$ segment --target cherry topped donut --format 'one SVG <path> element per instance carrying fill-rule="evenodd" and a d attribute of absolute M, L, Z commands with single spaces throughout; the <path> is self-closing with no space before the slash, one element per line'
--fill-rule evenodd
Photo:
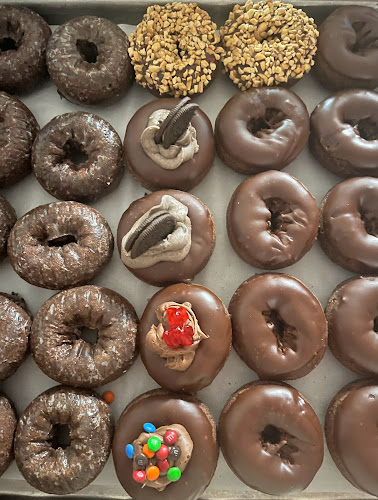
<path fill-rule="evenodd" d="M 281 170 L 294 160 L 306 145 L 309 135 L 309 116 L 305 105 L 299 97 L 288 89 L 274 88 L 265 88 L 261 89 L 254 89 L 235 95 L 227 102 L 218 115 L 215 124 L 215 133 L 217 152 L 221 159 L 227 166 L 240 173 L 249 175 L 268 170 Z"/>

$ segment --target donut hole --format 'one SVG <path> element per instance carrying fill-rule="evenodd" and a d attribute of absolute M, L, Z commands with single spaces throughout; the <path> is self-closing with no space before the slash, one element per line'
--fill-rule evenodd
<path fill-rule="evenodd" d="M 372 43 L 376 42 L 376 37 L 370 28 L 364 29 L 367 23 L 362 21 L 357 21 L 352 23 L 352 27 L 355 32 L 356 37 L 356 41 L 350 50 L 354 53 L 357 53 L 365 49 L 368 49 Z"/>
<path fill-rule="evenodd" d="M 297 340 L 296 329 L 292 326 L 288 324 L 284 321 L 276 310 L 271 310 L 262 312 L 262 316 L 263 315 L 268 327 L 276 337 L 277 345 L 280 351 L 284 353 L 286 349 L 290 349 L 295 352 L 297 348 Z"/>
<path fill-rule="evenodd" d="M 281 441 L 281 435 L 282 431 L 276 427 L 272 425 L 267 425 L 264 429 L 261 434 L 261 441 L 263 445 L 263 446 L 267 444 L 279 444 Z"/>
<path fill-rule="evenodd" d="M 51 247 L 62 247 L 68 244 L 73 243 L 77 243 L 77 239 L 74 235 L 66 234 L 68 235 L 64 235 L 51 239 L 48 240 L 48 246 Z"/>
<path fill-rule="evenodd" d="M 278 455 L 282 461 L 293 466 L 294 462 L 293 454 L 299 451 L 295 445 L 289 444 L 289 439 L 294 437 L 288 433 L 284 430 L 272 425 L 267 425 L 261 433 L 260 436 L 260 441 L 263 448 L 267 453 L 274 455 Z"/>
<path fill-rule="evenodd" d="M 76 47 L 79 53 L 85 62 L 92 64 L 96 63 L 98 58 L 98 48 L 96 44 L 87 40 L 83 39 L 78 39 L 76 42 Z"/>
<path fill-rule="evenodd" d="M 265 199 L 265 204 L 270 213 L 270 217 L 267 223 L 267 230 L 272 234 L 276 235 L 281 232 L 285 232 L 287 228 L 291 221 L 287 216 L 291 211 L 290 205 L 282 199 L 276 198 Z"/>
<path fill-rule="evenodd" d="M 64 450 L 70 446 L 71 442 L 70 428 L 68 424 L 62 424 L 58 423 L 58 424 L 53 425 L 51 442 L 51 446 L 54 450 L 60 448 Z"/>
<path fill-rule="evenodd" d="M 371 235 L 375 237 L 378 237 L 378 219 L 376 214 L 372 212 L 368 211 L 364 211 L 363 209 L 360 209 L 360 216 L 362 221 L 363 221 L 366 232 Z"/>
<path fill-rule="evenodd" d="M 247 128 L 250 133 L 258 137 L 261 137 L 268 132 L 267 131 L 276 129 L 285 117 L 284 113 L 280 110 L 275 108 L 267 108 L 264 116 L 260 117 L 252 118 L 247 124 Z"/>
<path fill-rule="evenodd" d="M 0 51 L 3 52 L 11 51 L 15 51 L 18 49 L 18 45 L 16 41 L 12 38 L 8 37 L 5 37 L 0 39 Z"/>
<path fill-rule="evenodd" d="M 365 118 L 367 119 L 360 120 L 357 125 L 357 129 L 360 136 L 361 137 L 366 140 L 369 141 L 377 140 L 378 138 L 378 124 L 370 118 Z"/>
<path fill-rule="evenodd" d="M 85 149 L 82 144 L 77 141 L 73 139 L 69 139 L 63 147 L 64 155 L 64 160 L 70 162 L 75 169 L 79 170 L 87 161 L 89 157 Z"/>
<path fill-rule="evenodd" d="M 99 330 L 97 329 L 92 329 L 88 327 L 84 327 L 81 329 L 81 333 L 80 338 L 86 342 L 93 345 L 97 343 L 99 335 Z"/>

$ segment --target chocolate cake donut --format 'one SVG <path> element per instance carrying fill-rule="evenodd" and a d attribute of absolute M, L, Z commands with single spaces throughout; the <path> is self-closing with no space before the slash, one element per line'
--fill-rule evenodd
<path fill-rule="evenodd" d="M 356 5 L 337 7 L 319 27 L 319 37 L 315 68 L 315 74 L 324 86 L 331 89 L 358 88 L 373 89 L 378 86 L 378 13 L 375 8 Z"/>
<path fill-rule="evenodd" d="M 182 396 L 158 389 L 143 394 L 132 401 L 124 410 L 118 422 L 114 436 L 112 449 L 115 468 L 119 481 L 128 494 L 135 500 L 176 500 L 180 498 L 187 500 L 195 500 L 200 496 L 210 482 L 216 467 L 218 456 L 218 447 L 216 435 L 216 424 L 208 408 L 194 396 L 188 395 Z"/>
<path fill-rule="evenodd" d="M 156 286 L 166 286 L 173 283 L 193 281 L 195 275 L 203 269 L 212 255 L 215 243 L 215 228 L 212 214 L 203 202 L 194 196 L 187 193 L 175 190 L 165 190 L 153 193 L 137 200 L 132 203 L 122 216 L 118 226 L 117 239 L 118 249 L 122 260 L 125 265 L 136 277 L 149 284 Z"/>
<path fill-rule="evenodd" d="M 21 416 L 18 423 L 15 436 L 15 457 L 18 468 L 28 483 L 35 488 L 47 493 L 61 495 L 77 492 L 92 482 L 102 470 L 109 457 L 114 424 L 109 406 L 92 391 L 68 388 L 63 386 L 56 386 L 44 392 L 34 399 Z"/>
<path fill-rule="evenodd" d="M 113 236 L 106 220 L 94 209 L 80 203 L 66 201 L 42 205 L 30 211 L 17 221 L 11 232 L 8 242 L 8 254 L 14 270 L 26 281 L 36 286 L 52 289 L 61 289 L 88 283 L 95 277 L 111 258 L 114 245 Z"/>
<path fill-rule="evenodd" d="M 325 420 L 325 434 L 329 451 L 336 465 L 341 473 L 353 486 L 374 496 L 378 496 L 377 460 L 378 460 L 377 436 L 378 390 L 377 380 L 371 379 L 361 379 L 350 383 L 340 390 L 333 399 L 328 408 Z"/>
<path fill-rule="evenodd" d="M 317 236 L 319 213 L 315 199 L 302 183 L 287 173 L 276 171 L 266 171 L 246 180 L 236 189 L 229 203 L 227 213 L 227 231 L 232 246 L 236 253 L 246 262 L 255 267 L 272 270 L 282 268 L 293 264 L 299 260 L 310 250 Z"/>
<path fill-rule="evenodd" d="M 6 471 L 12 461 L 14 456 L 13 449 L 14 435 L 17 423 L 17 416 L 13 405 L 5 395 L 0 393 L 0 430 L 1 428 L 0 437 L 0 476 Z"/>
<path fill-rule="evenodd" d="M 131 84 L 134 74 L 128 53 L 129 43 L 126 35 L 123 30 L 109 20 L 94 16 L 83 16 L 72 19 L 57 27 L 50 39 L 47 48 L 47 64 L 49 73 L 57 88 L 60 95 L 73 102 L 80 104 L 96 104 L 115 97 L 126 91 Z"/>
<path fill-rule="evenodd" d="M 309 117 L 305 104 L 298 96 L 288 89 L 276 88 L 253 89 L 233 96 L 224 106 L 217 117 L 215 125 L 215 133 L 217 152 L 222 161 L 230 168 L 242 174 L 249 175 L 268 170 L 280 170 L 292 162 L 306 145 L 309 135 Z"/>
<path fill-rule="evenodd" d="M 22 179 L 31 171 L 31 150 L 34 140 L 39 129 L 38 123 L 30 110 L 20 101 L 4 92 L 0 92 L 0 122 L 2 125 L 0 129 L 0 145 L 1 149 L 0 166 L 0 188 L 5 188 L 10 186 Z M 0 62 L 1 60 L 1 51 L 0 53 Z"/>
<path fill-rule="evenodd" d="M 1 5 L 0 10 L 0 90 L 12 93 L 18 93 L 32 90 L 48 76 L 46 65 L 46 48 L 51 32 L 50 28 L 43 18 L 33 11 L 25 7 L 20 7 L 9 5 Z"/>
<path fill-rule="evenodd" d="M 32 160 L 33 171 L 37 179 L 45 190 L 58 199 L 85 202 L 94 201 L 111 192 L 119 183 L 123 172 L 124 164 L 122 142 L 114 128 L 105 120 L 94 114 L 78 111 L 80 112 L 67 113 L 53 118 L 39 133 L 33 147 Z"/>
<path fill-rule="evenodd" d="M 370 175 L 378 178 L 378 94 L 371 91 L 354 89 L 339 92 L 321 102 L 314 110 L 311 115 L 311 132 L 309 145 L 312 153 L 322 166 L 341 177 L 350 177 Z"/>
<path fill-rule="evenodd" d="M 258 382 L 245 385 L 233 394 L 224 407 L 219 420 L 219 435 L 222 452 L 229 466 L 242 482 L 252 488 L 274 496 L 297 493 L 303 490 L 309 485 L 322 463 L 324 451 L 322 429 L 316 414 L 310 405 L 298 391 L 285 383 Z M 237 437 L 237 443 L 243 443 L 235 451 Z"/>
<path fill-rule="evenodd" d="M 332 261 L 349 271 L 360 274 L 378 274 L 378 228 L 377 224 L 378 200 L 378 179 L 371 177 L 361 177 L 346 180 L 333 187 L 324 197 L 320 209 L 319 241 L 323 250 Z"/>
<path fill-rule="evenodd" d="M 0 380 L 4 380 L 11 376 L 16 371 L 23 361 L 28 353 L 29 341 L 29 336 L 32 324 L 31 317 L 25 309 L 5 294 L 1 293 L 0 296 Z"/>
<path fill-rule="evenodd" d="M 0 196 L 0 262 L 6 257 L 7 253 L 7 243 L 9 236 L 11 230 L 15 223 L 17 219 L 16 214 L 13 208 L 10 204 L 4 197 Z"/>
<path fill-rule="evenodd" d="M 76 387 L 90 388 L 100 386 L 119 378 L 132 364 L 136 357 L 136 339 L 138 318 L 132 305 L 118 293 L 103 287 L 88 285 L 60 292 L 46 301 L 39 310 L 34 318 L 30 341 L 34 359 L 43 372 L 51 378 L 60 383 Z M 82 338 L 85 327 L 97 333 L 96 343 L 91 343 Z"/>
<path fill-rule="evenodd" d="M 146 188 L 153 191 L 166 188 L 188 191 L 195 187 L 205 177 L 212 165 L 215 153 L 214 138 L 211 122 L 205 113 L 187 97 L 182 100 L 165 98 L 161 98 L 145 105 L 138 110 L 128 123 L 124 143 L 126 157 L 128 168 L 135 179 Z"/>
<path fill-rule="evenodd" d="M 295 278 L 284 274 L 272 274 L 268 273 L 253 276 L 241 284 L 232 297 L 229 308 L 232 320 L 233 338 L 233 346 L 242 360 L 264 380 L 288 380 L 303 377 L 316 367 L 323 357 L 327 346 L 327 324 L 323 310 L 318 300 L 305 285 Z"/>
<path fill-rule="evenodd" d="M 210 290 L 200 285 L 179 283 L 165 288 L 156 293 L 149 301 L 142 315 L 138 331 L 138 341 L 142 359 L 151 377 L 164 388 L 176 392 L 197 392 L 210 384 L 222 368 L 228 356 L 231 345 L 231 326 L 230 317 L 222 301 Z"/>

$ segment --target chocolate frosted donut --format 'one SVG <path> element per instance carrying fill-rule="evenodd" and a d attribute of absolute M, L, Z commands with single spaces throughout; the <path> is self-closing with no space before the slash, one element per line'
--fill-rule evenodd
<path fill-rule="evenodd" d="M 377 466 L 378 456 L 377 425 L 378 403 L 378 389 L 377 380 L 369 379 L 355 380 L 340 390 L 333 399 L 328 408 L 325 420 L 325 434 L 329 451 L 336 465 L 345 478 L 355 487 L 372 495 L 378 496 L 378 483 Z"/>
<path fill-rule="evenodd" d="M 117 96 L 124 92 L 131 84 L 133 76 L 133 71 L 128 51 L 129 43 L 126 35 L 123 30 L 109 20 L 93 16 L 82 16 L 71 20 L 57 27 L 49 41 L 47 49 L 47 64 L 50 75 L 58 89 L 59 93 L 67 99 L 78 104 L 96 104 Z"/>
<path fill-rule="evenodd" d="M 126 266 L 136 277 L 149 284 L 156 286 L 166 286 L 173 283 L 193 281 L 195 275 L 203 269 L 212 255 L 215 243 L 215 228 L 212 214 L 203 202 L 194 196 L 187 193 L 175 190 L 165 190 L 153 193 L 137 200 L 132 203 L 122 216 L 118 226 L 117 239 L 118 248 L 122 261 Z"/>
<path fill-rule="evenodd" d="M 316 414 L 310 405 L 297 390 L 284 383 L 254 382 L 242 387 L 231 396 L 221 414 L 219 422 L 219 435 L 222 452 L 228 464 L 235 474 L 249 487 L 271 495 L 282 495 L 300 492 L 309 485 L 322 463 L 324 450 L 321 425 Z"/>
<path fill-rule="evenodd" d="M 128 168 L 135 179 L 147 189 L 154 191 L 159 189 L 170 188 L 188 191 L 195 187 L 205 177 L 212 165 L 215 153 L 214 138 L 211 122 L 205 113 L 198 108 L 185 129 L 182 136 L 176 138 L 170 134 L 170 142 L 166 147 L 162 144 L 156 144 L 156 131 L 161 129 L 162 125 L 165 121 L 163 117 L 172 109 L 183 102 L 177 99 L 161 98 L 145 105 L 136 112 L 128 124 L 125 137 L 124 144 Z M 173 128 L 176 123 L 171 123 Z"/>
<path fill-rule="evenodd" d="M 227 102 L 218 115 L 215 124 L 215 133 L 217 152 L 221 159 L 227 166 L 240 173 L 249 175 L 272 169 L 281 170 L 294 160 L 306 145 L 309 135 L 309 116 L 305 105 L 299 97 L 288 89 L 276 88 L 264 88 L 260 89 L 253 89 L 235 95 Z"/>
<path fill-rule="evenodd" d="M 68 290 L 58 293 L 44 303 L 35 316 L 31 336 L 31 347 L 35 361 L 44 373 L 57 382 L 76 387 L 90 388 L 101 386 L 118 378 L 131 366 L 136 356 L 136 338 L 138 318 L 131 304 L 123 297 L 110 289 L 89 285 Z M 98 332 L 98 337 L 94 345 L 82 338 L 84 327 Z"/>
<path fill-rule="evenodd" d="M 293 264 L 302 258 L 311 248 L 316 238 L 318 227 L 319 212 L 314 198 L 303 184 L 287 173 L 275 171 L 269 171 L 257 175 L 244 181 L 235 191 L 228 206 L 227 215 L 227 228 L 229 239 L 236 253 L 246 262 L 251 265 L 259 268 L 272 270 L 282 268 Z"/>
<path fill-rule="evenodd" d="M 109 193 L 118 185 L 122 175 L 124 166 L 122 143 L 117 133 L 107 121 L 93 114 L 80 111 L 79 112 L 67 113 L 53 118 L 39 133 L 33 147 L 32 161 L 34 173 L 43 188 L 53 196 L 59 199 L 86 202 L 94 201 Z"/>
<path fill-rule="evenodd" d="M 315 73 L 324 86 L 331 89 L 358 88 L 374 89 L 378 84 L 378 14 L 375 8 L 354 5 L 341 7 L 335 10 L 322 24 L 319 29 L 318 49 L 315 64 Z"/>
<path fill-rule="evenodd" d="M 16 214 L 13 208 L 10 204 L 4 197 L 0 196 L 0 262 L 6 257 L 7 253 L 7 243 L 9 236 L 11 230 L 15 223 L 17 219 Z"/>
<path fill-rule="evenodd" d="M 378 179 L 371 177 L 362 177 L 349 179 L 338 184 L 328 191 L 321 204 L 320 213 L 319 241 L 323 250 L 332 261 L 351 272 L 365 274 L 378 274 Z"/>
<path fill-rule="evenodd" d="M 1 148 L 0 167 L 0 188 L 9 187 L 23 178 L 31 171 L 31 150 L 34 140 L 39 129 L 38 124 L 34 116 L 28 108 L 20 101 L 4 92 L 0 92 L 0 122 L 2 125 L 0 131 L 0 144 Z"/>
<path fill-rule="evenodd" d="M 176 392 L 197 392 L 210 384 L 222 368 L 228 356 L 231 345 L 231 324 L 228 312 L 221 300 L 212 292 L 203 286 L 191 284 L 175 284 L 157 292 L 149 301 L 141 319 L 138 331 L 138 339 L 142 360 L 151 376 L 160 385 L 166 389 Z M 176 312 L 179 317 L 178 323 L 170 316 Z M 187 324 L 189 340 L 185 340 Z M 178 333 L 176 327 L 181 328 Z"/>
<path fill-rule="evenodd" d="M 257 373 L 261 379 L 270 380 L 286 380 L 299 378 L 307 374 L 317 366 L 323 357 L 327 346 L 327 324 L 323 310 L 318 300 L 305 285 L 296 278 L 286 275 L 268 273 L 254 276 L 241 284 L 232 297 L 229 308 L 232 320 L 233 336 L 233 345 L 237 353 L 246 364 Z"/>
<path fill-rule="evenodd" d="M 201 496 L 212 478 L 216 467 L 218 456 L 218 447 L 216 435 L 216 424 L 208 408 L 194 396 L 186 395 L 181 396 L 159 389 L 143 394 L 132 401 L 124 410 L 118 422 L 114 436 L 112 449 L 115 468 L 119 481 L 128 494 L 135 500 L 176 500 L 180 498 L 187 500 L 194 500 Z M 137 454 L 141 440 L 145 441 L 151 434 L 166 444 L 173 441 L 175 448 L 179 447 L 180 463 L 174 461 L 174 457 L 168 456 L 168 467 L 181 469 L 181 474 L 175 471 L 180 480 L 170 482 L 165 479 L 170 475 L 162 469 L 157 480 L 146 481 L 146 465 L 139 465 L 145 463 L 156 463 L 156 457 L 150 460 L 144 459 L 145 455 Z M 179 439 L 163 440 L 164 432 L 171 427 L 176 428 Z M 133 454 L 130 459 L 125 452 L 125 447 L 131 443 Z M 161 492 L 157 488 L 159 484 L 167 484 Z M 133 478 L 139 468 L 139 482 Z M 183 432 L 185 436 L 185 442 L 179 440 Z M 191 450 L 187 444 L 191 442 Z M 177 467 L 172 467 L 172 463 Z"/>
<path fill-rule="evenodd" d="M 17 416 L 13 405 L 5 395 L 0 393 L 0 430 L 1 428 L 0 437 L 0 476 L 6 471 L 13 459 L 13 449 L 14 435 L 17 423 Z"/>
<path fill-rule="evenodd" d="M 0 380 L 4 380 L 11 376 L 17 370 L 27 355 L 29 344 L 29 336 L 32 324 L 31 317 L 25 309 L 5 294 L 0 294 Z"/>
<path fill-rule="evenodd" d="M 323 101 L 316 107 L 311 115 L 311 121 L 310 150 L 323 167 L 342 177 L 351 177 L 367 175 L 378 177 L 378 94 L 374 92 L 365 90 L 348 90 L 339 92 Z"/>
<path fill-rule="evenodd" d="M 21 416 L 17 426 L 15 438 L 15 457 L 18 468 L 28 483 L 34 487 L 46 493 L 61 495 L 77 492 L 92 482 L 102 470 L 109 457 L 113 430 L 113 420 L 109 406 L 92 391 L 74 389 L 63 386 L 57 386 L 44 392 L 34 399 Z"/>
<path fill-rule="evenodd" d="M 111 258 L 114 245 L 113 236 L 106 220 L 94 209 L 80 203 L 72 202 L 56 202 L 37 207 L 26 214 L 18 220 L 11 232 L 8 242 L 8 254 L 12 265 L 16 272 L 26 281 L 36 286 L 52 289 L 61 289 L 87 283 L 95 277 Z"/>
<path fill-rule="evenodd" d="M 18 93 L 31 90 L 41 83 L 41 81 L 47 77 L 46 58 L 46 46 L 51 34 L 50 28 L 43 18 L 33 11 L 25 7 L 20 7 L 8 5 L 2 5 L 0 8 L 0 89 L 12 93 Z"/>

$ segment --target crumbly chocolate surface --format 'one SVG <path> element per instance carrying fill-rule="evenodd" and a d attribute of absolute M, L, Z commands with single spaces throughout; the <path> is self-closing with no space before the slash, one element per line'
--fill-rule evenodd
<path fill-rule="evenodd" d="M 17 219 L 16 214 L 13 208 L 10 204 L 4 197 L 0 196 L 0 262 L 6 257 L 7 253 L 7 243 L 9 236 L 11 230 L 15 223 Z"/>
<path fill-rule="evenodd" d="M 0 394 L 0 476 L 4 473 L 12 461 L 13 459 L 13 445 L 15 429 L 16 429 L 17 419 L 16 413 L 11 402 L 4 394 Z"/>

